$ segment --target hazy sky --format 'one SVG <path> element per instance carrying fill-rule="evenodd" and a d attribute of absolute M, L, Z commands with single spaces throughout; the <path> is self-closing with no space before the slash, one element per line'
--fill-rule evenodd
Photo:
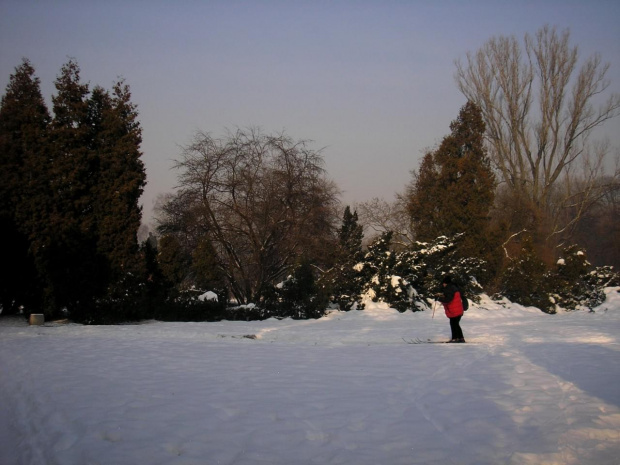
<path fill-rule="evenodd" d="M 143 150 L 148 182 L 144 197 L 145 219 L 148 223 L 156 195 L 172 190 L 177 176 L 170 165 L 198 129 L 220 137 L 230 128 L 257 126 L 267 133 L 284 131 L 293 138 L 313 140 L 312 148 L 322 149 L 328 172 L 343 191 L 342 201 L 349 204 L 379 197 L 389 200 L 406 185 L 424 150 L 442 140 L 465 101 L 454 83 L 455 60 L 478 48 L 491 36 L 533 33 L 546 23 L 571 30 L 572 43 L 579 45 L 582 58 L 598 51 L 611 66 L 608 77 L 615 92 L 620 92 L 620 2 L 616 1 L 258 1 L 118 1 L 0 0 L 0 87 L 3 95 L 9 78 L 24 57 L 30 59 L 41 81 L 43 94 L 50 103 L 56 77 L 70 56 L 78 61 L 84 81 L 110 89 L 120 75 L 132 87 L 132 101 L 138 105 L 143 133 Z M 620 134 L 620 121 L 616 118 L 606 129 Z"/>

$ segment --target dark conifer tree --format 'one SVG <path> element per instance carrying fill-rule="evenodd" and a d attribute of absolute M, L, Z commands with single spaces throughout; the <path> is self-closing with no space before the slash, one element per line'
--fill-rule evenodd
<path fill-rule="evenodd" d="M 205 290 L 215 291 L 220 293 L 224 291 L 225 287 L 225 282 L 223 278 L 223 273 L 217 261 L 217 255 L 211 242 L 207 236 L 203 236 L 199 241 L 197 245 L 192 252 L 191 259 L 191 274 L 194 285 L 200 289 Z"/>
<path fill-rule="evenodd" d="M 90 93 L 88 84 L 81 83 L 79 66 L 72 60 L 63 66 L 55 83 L 57 94 L 52 98 L 54 117 L 50 118 L 31 65 L 26 59 L 11 78 L 0 112 L 0 139 L 2 178 L 0 185 L 0 224 L 12 239 L 2 246 L 11 247 L 3 257 L 12 264 L 2 267 L 10 273 L 0 286 L 4 306 L 23 303 L 18 294 L 23 294 L 49 315 L 65 307 L 76 317 L 83 317 L 106 292 L 112 292 L 110 285 L 115 284 L 114 292 L 119 295 L 130 295 L 119 290 L 119 283 L 127 283 L 126 272 L 144 271 L 143 260 L 139 253 L 136 234 L 140 224 L 141 212 L 138 201 L 145 184 L 144 167 L 140 159 L 141 130 L 128 86 L 121 81 L 114 86 L 112 94 L 98 86 Z M 37 289 L 24 292 L 14 281 L 18 279 Z M 29 273 L 28 279 L 21 276 L 20 265 Z"/>
<path fill-rule="evenodd" d="M 338 231 L 338 245 L 334 267 L 323 277 L 322 282 L 327 284 L 334 301 L 338 305 L 341 310 L 350 310 L 355 303 L 360 304 L 360 296 L 362 289 L 362 281 L 358 278 L 358 274 L 353 267 L 362 259 L 362 250 L 363 228 L 358 222 L 358 216 L 355 210 L 352 214 L 349 205 L 344 210 L 342 226 Z"/>
<path fill-rule="evenodd" d="M 468 102 L 460 111 L 458 118 L 450 124 L 451 134 L 445 137 L 438 148 L 424 157 L 419 172 L 414 173 L 414 179 L 409 188 L 409 201 L 408 206 L 418 241 L 431 241 L 440 235 L 453 236 L 465 232 L 459 253 L 463 257 L 486 257 L 495 247 L 489 243 L 489 213 L 494 200 L 495 178 L 483 142 L 485 127 L 480 110 L 474 103 Z"/>
<path fill-rule="evenodd" d="M 57 94 L 52 98 L 54 115 L 51 131 L 51 148 L 52 164 L 51 181 L 54 198 L 54 206 L 53 219 L 60 223 L 51 226 L 66 233 L 76 230 L 88 234 L 94 227 L 92 191 L 96 183 L 97 161 L 90 150 L 92 135 L 90 107 L 88 99 L 89 86 L 80 82 L 80 69 L 76 62 L 70 61 L 63 66 L 55 84 Z"/>
<path fill-rule="evenodd" d="M 348 258 L 354 258 L 361 253 L 363 234 L 363 227 L 358 222 L 358 216 L 355 210 L 352 214 L 349 205 L 344 210 L 342 227 L 338 230 L 339 244 L 341 252 Z"/>
<path fill-rule="evenodd" d="M 439 167 L 436 162 L 433 152 L 427 152 L 421 162 L 419 170 L 413 172 L 413 179 L 407 189 L 407 195 L 408 201 L 407 205 L 412 224 L 413 224 L 417 240 L 423 242 L 430 241 L 442 234 L 440 232 L 444 227 L 441 215 L 441 187 L 439 183 Z"/>
<path fill-rule="evenodd" d="M 99 161 L 95 153 L 91 150 L 92 140 L 91 114 L 89 100 L 89 86 L 80 82 L 80 69 L 76 62 L 72 60 L 63 66 L 55 84 L 58 93 L 52 98 L 54 117 L 51 124 L 49 149 L 51 156 L 51 167 L 49 174 L 52 204 L 37 236 L 36 245 L 38 264 L 48 281 L 46 288 L 46 313 L 53 313 L 65 307 L 72 313 L 77 313 L 78 309 L 91 306 L 94 298 L 103 293 L 106 287 L 109 271 L 105 258 L 97 253 L 97 227 L 94 212 L 99 169 Z"/>
<path fill-rule="evenodd" d="M 98 252 L 106 257 L 115 275 L 123 270 L 128 271 L 136 264 L 138 246 L 136 234 L 141 222 L 141 208 L 138 203 L 146 181 L 144 166 L 140 158 L 141 128 L 137 119 L 136 106 L 130 101 L 131 95 L 129 87 L 121 81 L 114 86 L 112 95 L 100 88 L 95 89 L 90 100 L 91 114 L 92 118 L 97 118 L 91 126 L 93 132 L 91 150 L 98 164 L 98 178 L 94 191 L 95 197 L 94 210 L 97 226 Z"/>
<path fill-rule="evenodd" d="M 40 305 L 41 293 L 39 289 L 33 258 L 30 250 L 31 226 L 40 219 L 42 209 L 47 203 L 45 196 L 47 189 L 44 173 L 48 166 L 45 145 L 46 134 L 50 116 L 40 90 L 40 80 L 35 75 L 35 71 L 29 60 L 24 60 L 11 76 L 0 106 L 0 228 L 3 232 L 4 239 L 0 245 L 2 264 L 0 268 L 0 303 L 5 314 L 16 311 L 18 307 L 24 305 L 27 311 Z"/>
<path fill-rule="evenodd" d="M 320 318 L 324 315 L 328 302 L 328 297 L 318 285 L 315 280 L 313 269 L 308 260 L 302 259 L 300 264 L 295 267 L 293 274 L 286 279 L 280 287 L 271 288 L 268 292 L 264 293 L 261 304 L 269 316 L 275 316 L 281 318 L 290 317 L 296 319 Z"/>
<path fill-rule="evenodd" d="M 157 259 L 163 275 L 165 279 L 178 289 L 183 289 L 190 286 L 188 284 L 190 280 L 190 270 L 192 266 L 192 256 L 180 242 L 178 236 L 174 234 L 166 234 L 159 239 L 158 246 L 158 254 Z"/>

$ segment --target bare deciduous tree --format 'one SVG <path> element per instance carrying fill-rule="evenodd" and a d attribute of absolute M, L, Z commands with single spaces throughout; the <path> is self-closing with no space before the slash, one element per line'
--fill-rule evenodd
<path fill-rule="evenodd" d="M 356 205 L 356 209 L 360 218 L 360 222 L 365 229 L 372 231 L 368 236 L 367 242 L 371 242 L 383 233 L 390 231 L 394 233 L 392 244 L 398 248 L 405 248 L 414 242 L 414 234 L 411 228 L 411 223 L 409 215 L 407 211 L 406 198 L 402 195 L 397 195 L 395 200 L 391 203 L 379 198 L 374 198 L 370 200 Z"/>
<path fill-rule="evenodd" d="M 580 63 L 577 47 L 569 45 L 570 31 L 558 33 L 555 28 L 544 26 L 533 36 L 526 34 L 523 47 L 515 37 L 493 37 L 475 53 L 467 53 L 465 62 L 457 61 L 456 82 L 462 93 L 481 108 L 487 129 L 486 136 L 490 155 L 504 182 L 515 195 L 527 199 L 550 222 L 547 226 L 547 238 L 566 231 L 572 220 L 561 224 L 562 210 L 571 207 L 575 211 L 583 213 L 594 197 L 600 195 L 600 187 L 596 180 L 602 176 L 606 151 L 591 143 L 592 132 L 604 123 L 620 114 L 620 95 L 612 94 L 604 98 L 610 83 L 605 77 L 609 68 L 597 53 Z M 568 189 L 560 185 L 569 179 L 581 179 Z"/>
<path fill-rule="evenodd" d="M 329 241 L 334 239 L 337 188 L 325 175 L 321 153 L 310 149 L 306 141 L 295 141 L 283 134 L 265 135 L 255 128 L 229 133 L 226 138 L 218 139 L 204 133 L 197 133 L 192 143 L 184 147 L 181 158 L 174 166 L 180 171 L 178 192 L 168 202 L 170 213 L 160 220 L 160 230 L 174 229 L 174 222 L 185 222 L 195 229 L 193 236 L 207 235 L 215 249 L 217 261 L 225 275 L 233 295 L 242 303 L 252 301 L 263 286 L 283 277 L 295 260 L 301 256 L 318 260 Z M 159 211 L 166 212 L 165 206 Z"/>

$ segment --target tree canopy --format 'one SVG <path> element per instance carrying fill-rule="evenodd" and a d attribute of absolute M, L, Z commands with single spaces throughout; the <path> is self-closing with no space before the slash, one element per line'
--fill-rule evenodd
<path fill-rule="evenodd" d="M 580 61 L 578 46 L 570 45 L 570 31 L 558 32 L 555 27 L 544 26 L 534 35 L 526 34 L 522 44 L 513 36 L 492 37 L 477 51 L 468 53 L 464 62 L 457 61 L 456 82 L 465 97 L 480 107 L 486 127 L 485 136 L 492 161 L 508 191 L 530 220 L 523 226 L 542 242 L 551 240 L 551 244 L 570 238 L 578 222 L 592 205 L 614 183 L 600 183 L 609 146 L 592 141 L 595 130 L 609 120 L 620 115 L 620 95 L 606 92 L 610 84 L 606 77 L 609 67 L 597 53 Z M 620 172 L 617 168 L 611 179 L 620 179 Z"/>
<path fill-rule="evenodd" d="M 2 190 L 2 219 L 15 231 L 20 257 L 33 265 L 25 281 L 31 284 L 33 297 L 29 300 L 12 291 L 4 290 L 3 298 L 28 307 L 54 314 L 66 307 L 74 316 L 86 316 L 97 299 L 106 293 L 109 285 L 122 279 L 124 274 L 138 266 L 138 247 L 136 234 L 141 222 L 141 210 L 138 204 L 146 179 L 140 151 L 141 131 L 129 88 L 122 80 L 110 92 L 98 86 L 90 92 L 89 85 L 81 82 L 79 65 L 72 59 L 64 65 L 55 83 L 57 93 L 52 97 L 53 115 L 49 115 L 39 88 L 39 81 L 30 62 L 25 60 L 12 75 L 0 108 L 0 136 L 3 176 L 8 182 Z"/>
<path fill-rule="evenodd" d="M 453 236 L 466 233 L 459 248 L 461 256 L 482 256 L 488 249 L 489 214 L 494 201 L 495 179 L 483 142 L 485 127 L 480 110 L 474 103 L 469 102 L 461 108 L 457 119 L 450 124 L 451 133 L 444 138 L 437 149 L 429 152 L 423 157 L 419 170 L 413 172 L 413 178 L 407 190 L 408 209 L 417 240 L 426 242 L 434 240 L 439 236 Z"/>
<path fill-rule="evenodd" d="M 195 135 L 193 142 L 183 148 L 181 159 L 176 164 L 179 174 L 179 190 L 160 207 L 159 230 L 162 234 L 174 234 L 189 238 L 195 244 L 204 237 L 212 244 L 215 261 L 223 274 L 234 297 L 241 303 L 251 302 L 264 287 L 284 278 L 293 265 L 303 257 L 318 265 L 325 260 L 328 253 L 327 245 L 334 240 L 333 218 L 336 201 L 336 187 L 326 176 L 320 152 L 310 149 L 306 141 L 296 141 L 284 134 L 268 135 L 256 129 L 234 131 L 220 140 L 202 132 Z"/>

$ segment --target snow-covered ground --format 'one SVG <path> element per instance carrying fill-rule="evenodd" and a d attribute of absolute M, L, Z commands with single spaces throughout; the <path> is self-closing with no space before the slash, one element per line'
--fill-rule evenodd
<path fill-rule="evenodd" d="M 320 320 L 204 323 L 151 323 L 119 326 L 89 326 L 50 324 L 40 327 L 4 322 L 0 328 L 0 461 L 3 465 L 170 464 L 178 465 L 245 464 L 439 464 L 620 464 L 620 293 L 610 288 L 607 301 L 592 313 L 585 311 L 548 315 L 512 304 L 501 306 L 486 299 L 466 312 L 462 324 L 468 344 L 405 344 L 403 339 L 445 340 L 449 334 L 448 321 L 438 308 L 433 320 L 431 312 L 403 313 L 376 305 L 364 311 L 335 312 Z"/>

